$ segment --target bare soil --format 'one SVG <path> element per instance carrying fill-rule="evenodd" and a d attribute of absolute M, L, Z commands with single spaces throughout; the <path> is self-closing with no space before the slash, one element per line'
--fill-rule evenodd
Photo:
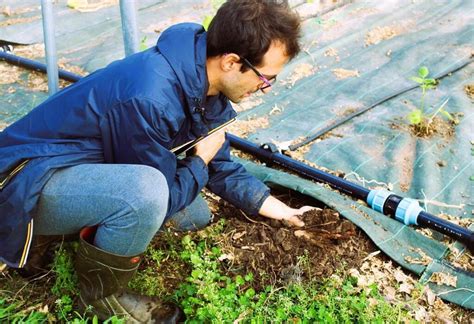
<path fill-rule="evenodd" d="M 409 126 L 412 134 L 418 137 L 425 138 L 430 138 L 435 135 L 439 135 L 446 139 L 450 139 L 455 135 L 454 123 L 446 121 L 435 116 L 432 120 L 424 120 L 419 124 L 414 124 Z"/>
<path fill-rule="evenodd" d="M 425 120 L 421 123 L 417 125 L 413 124 L 407 124 L 403 118 L 395 118 L 394 121 L 389 125 L 393 129 L 398 129 L 402 131 L 409 132 L 414 136 L 420 138 L 424 138 L 428 139 L 437 136 L 441 137 L 449 141 L 454 137 L 456 132 L 455 127 L 459 122 L 459 118 L 463 118 L 463 115 L 458 113 L 454 113 L 450 114 L 454 117 L 454 121 L 449 121 L 436 116 L 431 121 Z"/>
<path fill-rule="evenodd" d="M 278 285 L 302 281 L 315 278 L 326 278 L 341 270 L 360 266 L 364 258 L 375 249 L 370 239 L 349 221 L 341 217 L 338 212 L 328 208 L 312 210 L 302 215 L 301 219 L 305 222 L 305 226 L 298 228 L 289 226 L 283 222 L 258 216 L 252 218 L 240 212 L 236 214 L 234 207 L 222 202 L 220 207 L 221 211 L 220 217 L 227 217 L 226 227 L 223 235 L 222 248 L 227 257 L 223 265 L 229 275 L 253 273 L 255 277 L 256 290 L 268 284 Z M 290 201 L 290 205 L 302 206 L 302 200 L 297 201 Z M 296 199 L 286 196 L 286 201 Z"/>
<path fill-rule="evenodd" d="M 366 257 L 376 249 L 370 239 L 351 222 L 343 218 L 334 210 L 327 208 L 313 210 L 305 213 L 301 218 L 305 223 L 304 227 L 296 228 L 279 221 L 259 216 L 248 216 L 223 200 L 212 199 L 207 199 L 214 214 L 214 225 L 220 218 L 225 218 L 225 227 L 217 242 L 223 254 L 221 260 L 222 272 L 230 277 L 251 273 L 255 276 L 252 285 L 257 291 L 268 285 L 282 286 L 294 282 L 300 282 L 312 279 L 322 280 L 350 268 L 358 268 Z M 159 284 L 168 292 L 176 289 L 192 271 L 178 258 L 169 257 L 159 264 L 149 259 L 145 259 L 140 266 L 142 271 L 151 266 L 158 273 L 167 273 L 167 279 Z M 156 250 L 170 251 L 171 245 L 188 233 L 181 233 L 168 230 L 156 236 L 151 244 Z M 316 201 L 301 198 L 294 193 L 280 194 L 279 199 L 296 208 L 306 205 L 318 205 Z M 198 238 L 206 235 L 205 230 L 190 234 Z"/>

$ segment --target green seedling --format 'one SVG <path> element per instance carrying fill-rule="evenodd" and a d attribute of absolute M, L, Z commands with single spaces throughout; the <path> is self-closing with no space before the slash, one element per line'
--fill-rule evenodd
<path fill-rule="evenodd" d="M 429 70 L 426 66 L 422 66 L 418 71 L 418 75 L 409 78 L 419 84 L 422 90 L 422 94 L 420 102 L 420 106 L 412 111 L 407 115 L 410 124 L 414 125 L 415 129 L 417 133 L 426 134 L 430 133 L 429 128 L 435 116 L 440 113 L 455 124 L 457 124 L 457 120 L 448 112 L 444 108 L 450 99 L 446 99 L 433 114 L 428 114 L 425 107 L 425 103 L 426 97 L 428 90 L 435 88 L 438 83 L 438 81 L 433 78 L 429 78 Z"/>
<path fill-rule="evenodd" d="M 412 80 L 419 84 L 422 90 L 422 95 L 421 100 L 420 107 L 414 110 L 409 114 L 408 113 L 408 118 L 411 124 L 417 125 L 421 124 L 426 117 L 425 108 L 425 101 L 427 90 L 435 88 L 437 84 L 436 80 L 432 78 L 428 78 L 429 72 L 428 67 L 422 66 L 418 71 L 418 76 L 411 77 L 411 81 Z"/>
<path fill-rule="evenodd" d="M 206 31 L 207 30 L 208 30 L 210 24 L 215 14 L 219 8 L 225 1 L 226 0 L 212 0 L 211 3 L 212 9 L 212 13 L 204 17 L 202 24 Z"/>
<path fill-rule="evenodd" d="M 148 48 L 147 41 L 147 36 L 144 36 L 140 41 L 139 47 L 139 51 L 143 51 L 147 49 Z"/>

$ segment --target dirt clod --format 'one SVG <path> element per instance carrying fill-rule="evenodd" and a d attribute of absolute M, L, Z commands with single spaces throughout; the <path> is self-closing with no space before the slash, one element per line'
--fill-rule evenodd
<path fill-rule="evenodd" d="M 464 90 L 467 96 L 472 100 L 474 100 L 474 84 L 468 84 L 464 86 Z"/>
<path fill-rule="evenodd" d="M 445 160 L 441 160 L 437 162 L 437 165 L 440 167 L 444 167 L 448 164 L 447 163 Z"/>
<path fill-rule="evenodd" d="M 411 133 L 416 136 L 422 138 L 430 138 L 436 135 L 440 136 L 447 139 L 451 139 L 455 134 L 455 124 L 449 121 L 436 117 L 432 119 L 428 119 L 419 124 L 413 124 L 409 126 Z"/>

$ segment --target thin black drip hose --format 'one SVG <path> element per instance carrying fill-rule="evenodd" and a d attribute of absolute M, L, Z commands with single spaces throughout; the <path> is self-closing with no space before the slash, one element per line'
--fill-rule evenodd
<path fill-rule="evenodd" d="M 369 106 L 361 109 L 345 117 L 340 119 L 329 125 L 317 131 L 312 135 L 305 137 L 301 142 L 291 145 L 288 147 L 291 152 L 315 140 L 319 137 L 337 127 L 356 117 L 393 98 L 399 95 L 408 92 L 420 86 L 418 85 L 414 85 L 405 88 L 393 94 L 388 95 L 380 100 Z M 435 75 L 434 79 L 440 79 L 463 68 L 474 61 L 472 58 L 465 61 L 462 61 L 453 68 L 446 72 Z"/>
<path fill-rule="evenodd" d="M 231 134 L 227 132 L 227 137 L 233 147 L 251 154 L 268 163 L 275 163 L 300 175 L 319 182 L 325 183 L 332 187 L 357 199 L 361 199 L 366 201 L 370 190 L 333 175 L 309 166 L 280 153 L 275 153 L 261 148 L 255 144 Z M 420 212 L 418 220 L 418 225 L 428 227 L 455 238 L 465 243 L 470 250 L 474 249 L 474 232 L 425 212 Z M 19 66 L 46 73 L 46 65 L 35 61 L 18 57 L 0 50 L 0 58 Z M 81 76 L 59 69 L 59 75 L 62 79 L 67 75 L 68 81 L 73 82 L 80 80 Z"/>

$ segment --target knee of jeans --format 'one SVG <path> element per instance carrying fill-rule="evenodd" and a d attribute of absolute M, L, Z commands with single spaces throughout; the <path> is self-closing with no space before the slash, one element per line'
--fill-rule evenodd
<path fill-rule="evenodd" d="M 211 213 L 206 202 L 202 197 L 198 196 L 189 206 L 173 215 L 170 220 L 170 224 L 175 230 L 182 231 L 192 231 L 201 229 L 207 226 L 211 220 Z"/>
<path fill-rule="evenodd" d="M 133 210 L 141 227 L 148 229 L 151 231 L 156 232 L 161 226 L 166 215 L 168 207 L 169 191 L 166 179 L 160 171 L 154 168 L 146 166 L 139 166 L 138 171 L 132 182 L 130 184 L 130 189 L 134 193 L 124 199 L 129 199 L 129 205 Z"/>
<path fill-rule="evenodd" d="M 201 209 L 199 212 L 194 213 L 193 217 L 191 217 L 190 222 L 187 224 L 183 224 L 184 226 L 183 230 L 191 231 L 203 229 L 204 228 L 210 223 L 211 219 L 211 215 L 210 211 L 207 207 L 206 210 Z"/>

